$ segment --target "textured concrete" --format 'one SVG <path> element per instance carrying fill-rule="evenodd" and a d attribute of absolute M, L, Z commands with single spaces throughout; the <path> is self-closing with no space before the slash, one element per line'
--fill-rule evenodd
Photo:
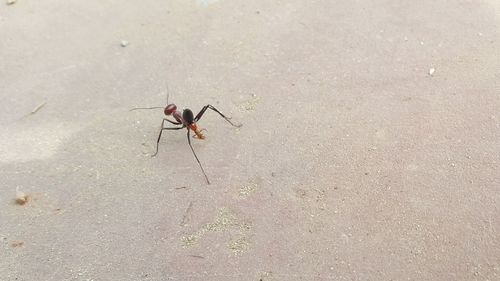
<path fill-rule="evenodd" d="M 390 0 L 333 1 L 150 0 L 136 1 L 19 0 L 12 5 L 0 4 L 0 280 L 459 280 L 500 280 L 500 5 L 498 1 Z M 168 81 L 171 102 L 197 111 L 209 103 L 245 126 L 236 130 L 211 111 L 198 123 L 208 138 L 192 141 L 212 184 L 207 185 L 188 146 L 184 130 L 165 133 L 158 156 L 151 159 L 163 110 L 128 111 L 135 106 L 165 106 Z M 16 188 L 30 196 L 26 205 L 15 205 Z"/>

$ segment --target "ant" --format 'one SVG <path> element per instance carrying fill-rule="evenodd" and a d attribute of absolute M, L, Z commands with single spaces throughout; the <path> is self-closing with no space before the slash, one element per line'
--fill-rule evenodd
<path fill-rule="evenodd" d="M 188 143 L 192 151 L 194 156 L 202 171 L 205 177 L 208 184 L 210 184 L 208 177 L 205 172 L 202 165 L 197 156 L 193 148 L 191 143 L 190 132 L 193 131 L 194 133 L 194 137 L 202 140 L 206 138 L 202 133 L 203 130 L 199 130 L 196 123 L 200 120 L 208 108 L 216 112 L 230 124 L 235 127 L 241 128 L 242 124 L 237 125 L 230 121 L 231 118 L 227 117 L 217 109 L 213 106 L 209 104 L 203 107 L 195 117 L 193 113 L 190 109 L 186 108 L 181 112 L 177 110 L 177 106 L 172 103 L 168 104 L 168 92 L 167 95 L 167 105 L 163 107 L 134 108 L 130 110 L 163 108 L 165 116 L 172 116 L 176 120 L 174 121 L 167 118 L 163 118 L 160 131 L 158 137 L 156 146 L 156 150 L 152 157 L 154 157 L 158 154 L 159 144 L 162 134 L 163 130 L 179 130 L 185 128 L 187 129 L 187 135 Z M 164 127 L 166 121 L 178 127 Z"/>

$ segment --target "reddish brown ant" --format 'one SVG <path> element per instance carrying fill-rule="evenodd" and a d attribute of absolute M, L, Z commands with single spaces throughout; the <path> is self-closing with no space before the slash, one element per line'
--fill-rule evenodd
<path fill-rule="evenodd" d="M 159 144 L 162 134 L 163 130 L 179 130 L 185 128 L 187 129 L 187 135 L 188 143 L 192 151 L 194 156 L 202 171 L 205 177 L 208 184 L 211 184 L 204 170 L 202 165 L 197 156 L 193 148 L 191 142 L 190 133 L 191 129 L 195 134 L 194 137 L 202 140 L 206 137 L 202 134 L 202 130 L 198 129 L 197 125 L 196 123 L 200 120 L 208 108 L 216 112 L 230 124 L 235 127 L 241 127 L 242 123 L 237 125 L 231 122 L 230 119 L 223 114 L 216 108 L 209 104 L 203 107 L 195 117 L 191 110 L 187 108 L 181 112 L 177 110 L 177 106 L 174 104 L 168 104 L 168 93 L 167 95 L 167 104 L 164 108 L 164 113 L 167 116 L 172 116 L 176 120 L 174 121 L 167 118 L 163 118 L 160 131 L 158 137 L 156 146 L 156 150 L 152 157 L 156 156 L 158 154 Z M 165 128 L 164 125 L 165 121 L 180 127 L 169 127 Z M 149 107 L 147 108 L 135 108 L 130 110 L 163 108 L 164 107 Z"/>

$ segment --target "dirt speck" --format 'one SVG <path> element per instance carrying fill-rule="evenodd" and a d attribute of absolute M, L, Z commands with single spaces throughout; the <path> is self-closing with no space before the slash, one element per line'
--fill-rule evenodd
<path fill-rule="evenodd" d="M 181 240 L 184 247 L 192 246 L 193 245 L 197 242 L 201 235 L 202 234 L 197 232 L 195 233 L 187 236 L 183 236 Z"/>
<path fill-rule="evenodd" d="M 256 109 L 256 105 L 257 105 L 260 99 L 258 96 L 254 95 L 252 98 L 246 101 L 242 102 L 239 106 L 239 110 L 242 112 L 248 111 L 252 111 Z"/>
<path fill-rule="evenodd" d="M 16 240 L 15 240 L 11 242 L 10 245 L 15 248 L 16 247 L 20 247 L 24 245 L 24 241 Z"/>
<path fill-rule="evenodd" d="M 248 196 L 256 190 L 257 186 L 257 184 L 255 183 L 250 183 L 243 186 L 239 189 L 239 196 L 242 197 L 246 197 Z"/>
<path fill-rule="evenodd" d="M 212 221 L 205 224 L 198 230 L 191 234 L 182 237 L 181 239 L 183 247 L 188 247 L 194 245 L 202 237 L 209 231 L 214 232 L 219 232 L 229 230 L 229 229 L 238 231 L 241 233 L 250 230 L 252 226 L 251 223 L 243 221 L 236 216 L 233 212 L 225 208 L 222 208 L 218 210 L 217 214 Z"/>
<path fill-rule="evenodd" d="M 307 194 L 306 190 L 299 188 L 295 191 L 297 197 L 299 198 L 303 198 L 302 199 L 306 197 L 307 195 Z"/>
<path fill-rule="evenodd" d="M 249 248 L 249 244 L 250 244 L 246 237 L 242 237 L 240 238 L 229 242 L 227 246 L 232 252 L 236 254 L 240 254 L 247 250 Z"/>

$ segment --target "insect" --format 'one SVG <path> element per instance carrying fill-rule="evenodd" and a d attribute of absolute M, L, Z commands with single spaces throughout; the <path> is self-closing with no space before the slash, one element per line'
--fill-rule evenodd
<path fill-rule="evenodd" d="M 178 130 L 186 128 L 187 130 L 187 135 L 188 143 L 197 162 L 208 184 L 210 184 L 208 177 L 192 146 L 190 134 L 192 130 L 195 138 L 203 140 L 205 137 L 200 129 L 198 128 L 197 123 L 208 109 L 209 109 L 217 113 L 230 124 L 235 127 L 241 127 L 243 124 L 235 124 L 229 120 L 232 118 L 227 117 L 212 105 L 208 104 L 201 109 L 195 117 L 193 113 L 190 109 L 186 108 L 181 112 L 177 110 L 177 106 L 172 103 L 168 103 L 168 94 L 167 97 L 167 105 L 163 107 L 134 108 L 130 110 L 163 108 L 166 117 L 172 116 L 175 120 L 171 120 L 167 118 L 163 118 L 160 131 L 157 139 L 156 150 L 152 157 L 156 156 L 158 154 L 159 144 L 163 131 L 168 130 Z M 177 127 L 165 127 L 165 122 L 169 122 Z"/>

